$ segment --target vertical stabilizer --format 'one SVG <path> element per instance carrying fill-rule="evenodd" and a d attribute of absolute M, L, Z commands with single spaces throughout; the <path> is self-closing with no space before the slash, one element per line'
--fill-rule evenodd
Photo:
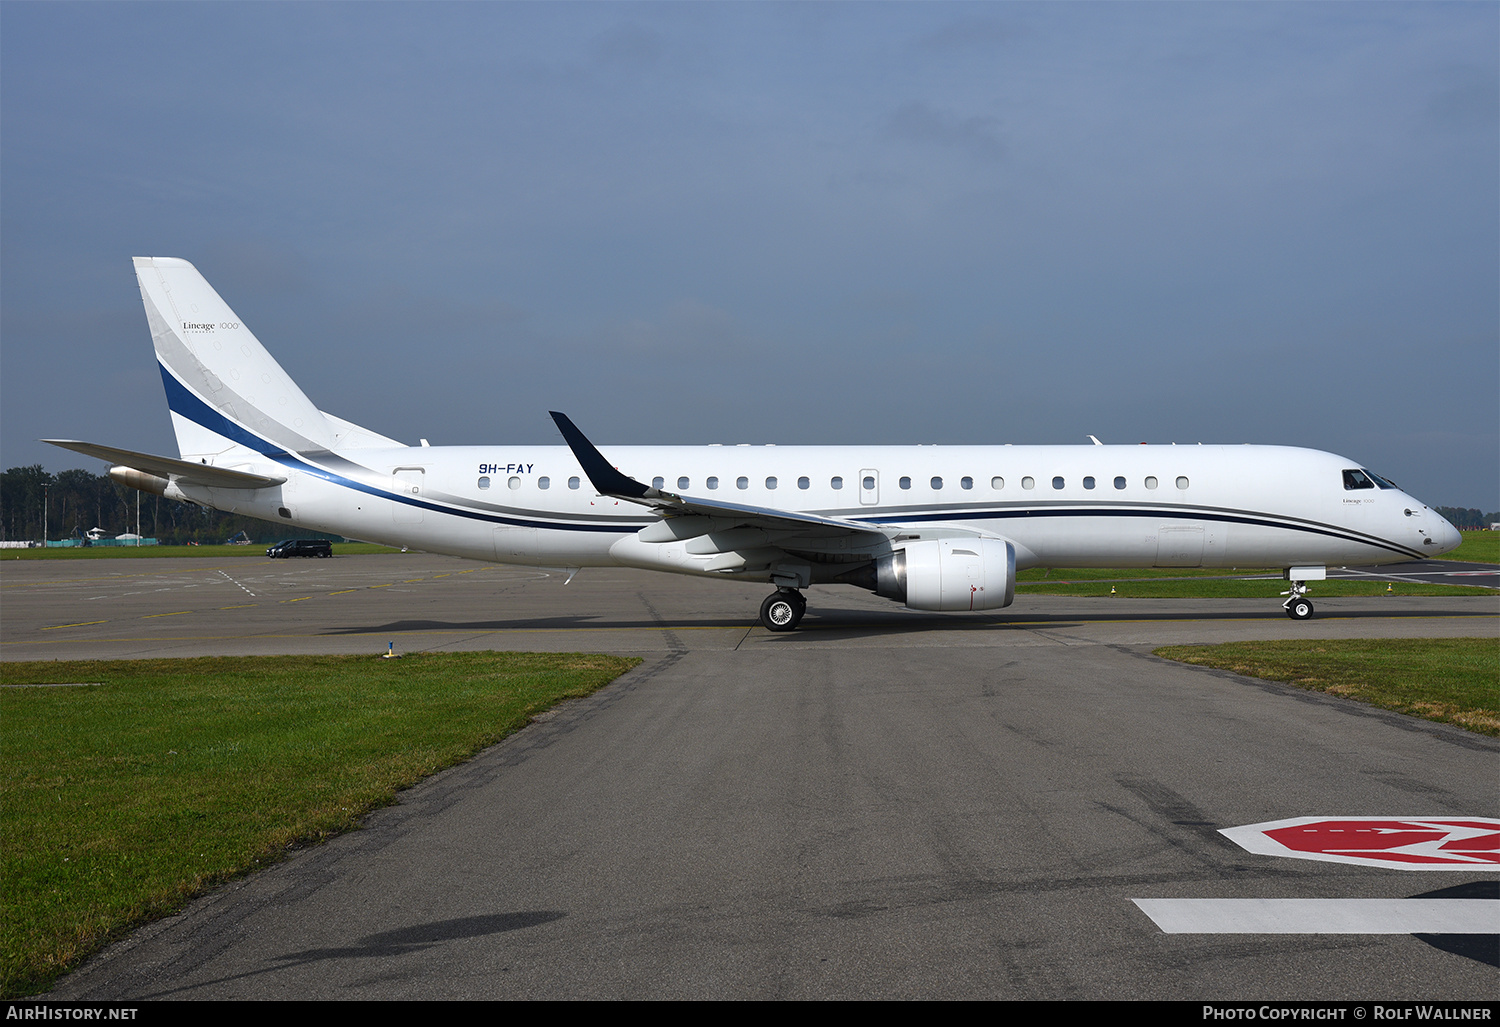
<path fill-rule="evenodd" d="M 177 258 L 135 257 L 134 264 L 182 458 L 206 458 L 238 446 L 267 454 L 331 449 L 336 436 L 332 426 L 190 262 Z"/>

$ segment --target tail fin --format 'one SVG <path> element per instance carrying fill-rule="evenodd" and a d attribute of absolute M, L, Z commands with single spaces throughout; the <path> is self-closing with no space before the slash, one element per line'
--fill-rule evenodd
<path fill-rule="evenodd" d="M 264 454 L 329 450 L 335 445 L 336 430 L 190 262 L 177 258 L 135 257 L 134 264 L 182 458 L 203 459 L 239 446 Z"/>

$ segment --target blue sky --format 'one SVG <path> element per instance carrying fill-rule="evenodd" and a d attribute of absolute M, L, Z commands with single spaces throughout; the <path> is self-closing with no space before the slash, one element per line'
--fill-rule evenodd
<path fill-rule="evenodd" d="M 912 443 L 1245 442 L 1303 445 L 1345 454 L 1438 505 L 1500 507 L 1500 5 L 1474 4 L 987 4 L 9 3 L 0 4 L 0 465 L 78 466 L 80 459 L 32 440 L 69 437 L 175 453 L 129 258 L 142 253 L 191 259 L 320 407 L 400 439 L 438 444 L 558 442 L 546 410 L 564 409 L 600 443 Z"/>

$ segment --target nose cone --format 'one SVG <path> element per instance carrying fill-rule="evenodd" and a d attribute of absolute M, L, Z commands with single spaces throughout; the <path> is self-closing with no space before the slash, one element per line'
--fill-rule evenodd
<path fill-rule="evenodd" d="M 1435 529 L 1432 534 L 1435 540 L 1435 547 L 1437 554 L 1446 553 L 1458 548 L 1462 541 L 1461 533 L 1447 520 L 1434 512 Z"/>

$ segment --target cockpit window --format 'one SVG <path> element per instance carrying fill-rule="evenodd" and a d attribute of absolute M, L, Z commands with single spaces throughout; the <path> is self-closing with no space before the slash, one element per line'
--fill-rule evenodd
<path fill-rule="evenodd" d="M 1376 487 L 1374 483 L 1364 471 L 1356 469 L 1346 469 L 1342 473 L 1345 490 L 1372 489 Z"/>
<path fill-rule="evenodd" d="M 1399 487 L 1392 482 L 1365 469 L 1364 473 L 1381 489 L 1399 489 Z"/>

